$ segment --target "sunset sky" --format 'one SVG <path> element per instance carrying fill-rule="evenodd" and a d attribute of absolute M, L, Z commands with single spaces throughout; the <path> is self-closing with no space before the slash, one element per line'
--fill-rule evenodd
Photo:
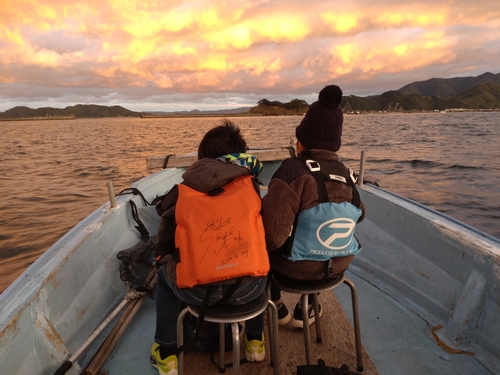
<path fill-rule="evenodd" d="M 47 106 L 59 108 L 77 104 L 119 105 L 138 111 L 164 111 L 231 108 L 254 105 L 261 99 L 288 101 L 295 98 L 313 102 L 322 86 L 333 83 L 339 85 L 346 95 L 366 96 L 400 88 L 408 83 L 430 79 L 480 75 L 485 72 L 500 73 L 500 0 L 422 0 L 418 1 L 392 0 L 337 0 L 277 1 L 247 0 L 216 1 L 144 0 L 2 0 L 0 10 L 0 112 L 19 105 L 35 108 Z"/>

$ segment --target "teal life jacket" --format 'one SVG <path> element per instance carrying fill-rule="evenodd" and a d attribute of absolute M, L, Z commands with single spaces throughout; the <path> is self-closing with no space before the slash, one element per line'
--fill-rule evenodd
<path fill-rule="evenodd" d="M 308 260 L 313 261 L 327 261 L 333 258 L 357 254 L 361 250 L 361 246 L 354 235 L 356 225 L 362 213 L 360 207 L 360 197 L 355 185 L 355 179 L 353 171 L 346 168 L 340 161 L 321 161 L 321 164 L 310 157 L 310 153 L 304 151 L 299 159 L 306 164 L 307 170 L 316 178 L 318 194 L 318 205 L 300 212 L 297 216 L 288 241 L 284 248 L 283 256 L 292 261 Z M 337 181 L 352 187 L 353 195 L 352 201 L 339 203 L 329 202 L 326 187 L 327 181 Z"/>

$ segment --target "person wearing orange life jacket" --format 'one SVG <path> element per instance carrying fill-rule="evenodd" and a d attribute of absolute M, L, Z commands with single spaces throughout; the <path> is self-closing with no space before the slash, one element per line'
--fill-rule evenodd
<path fill-rule="evenodd" d="M 296 144 L 297 157 L 288 159 L 280 166 L 273 176 L 269 185 L 267 194 L 263 198 L 262 216 L 266 233 L 266 241 L 272 271 L 291 278 L 307 281 L 320 280 L 324 278 L 335 278 L 346 270 L 361 247 L 354 236 L 355 225 L 365 218 L 365 206 L 360 200 L 354 184 L 353 174 L 341 163 L 337 152 L 341 145 L 343 114 L 340 105 L 342 98 L 342 90 L 337 86 L 331 85 L 323 88 L 319 93 L 318 100 L 312 104 L 296 130 L 297 146 Z M 302 311 L 299 300 L 292 315 L 281 301 L 281 291 L 272 287 L 271 297 L 278 307 L 279 324 L 284 325 L 291 321 L 293 327 L 303 328 Z M 310 302 L 308 308 L 310 325 L 314 322 L 316 314 L 322 316 L 321 304 L 318 313 Z M 340 227 L 343 232 L 335 233 L 333 227 Z M 294 254 L 296 245 L 302 253 Z"/>
<path fill-rule="evenodd" d="M 228 120 L 207 132 L 199 145 L 198 160 L 185 171 L 182 184 L 169 191 L 157 205 L 157 211 L 161 216 L 157 239 L 157 251 L 162 265 L 158 272 L 156 303 L 156 323 L 155 340 L 150 355 L 151 364 L 159 370 L 160 375 L 177 375 L 177 343 L 176 324 L 181 301 L 202 306 L 207 292 L 207 285 L 198 285 L 205 276 L 196 274 L 212 268 L 217 270 L 216 274 L 230 271 L 231 267 L 245 264 L 230 255 L 209 266 L 212 259 L 222 254 L 226 247 L 237 248 L 236 256 L 247 259 L 249 252 L 260 252 L 264 257 L 257 270 L 242 278 L 240 283 L 234 291 L 235 279 L 228 278 L 227 273 L 212 280 L 215 284 L 209 297 L 209 306 L 227 297 L 225 293 L 233 287 L 230 295 L 224 303 L 236 305 L 248 303 L 262 294 L 266 285 L 269 262 L 265 242 L 264 231 L 260 214 L 261 203 L 258 182 L 249 176 L 255 176 L 262 170 L 262 165 L 255 156 L 245 154 L 247 147 L 238 127 Z M 264 343 L 264 318 L 262 314 L 247 321 L 245 328 L 246 358 L 250 361 L 263 361 L 265 356 Z M 196 224 L 204 212 L 202 206 L 193 214 L 192 205 L 203 205 L 204 196 L 223 197 L 231 194 L 236 194 L 232 199 L 246 200 L 240 204 L 221 208 L 231 210 L 231 218 L 221 213 L 201 229 Z M 184 252 L 184 247 L 195 247 L 199 251 L 198 246 L 190 246 L 197 238 L 203 247 L 196 260 L 190 259 L 185 268 L 187 258 L 191 256 Z M 258 231 L 256 235 L 249 236 L 237 225 L 247 225 L 251 221 L 256 225 L 249 230 Z M 215 210 L 227 205 L 216 204 L 205 211 Z M 237 189 L 248 189 L 240 196 Z M 253 239 L 247 241 L 247 237 L 261 238 L 257 242 Z M 196 268 L 198 264 L 203 264 L 200 269 Z M 191 221 L 197 222 L 190 226 Z M 215 230 L 217 236 L 212 235 Z"/>

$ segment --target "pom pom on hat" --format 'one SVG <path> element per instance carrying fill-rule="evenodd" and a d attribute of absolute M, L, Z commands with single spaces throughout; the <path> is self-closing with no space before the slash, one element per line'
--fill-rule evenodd
<path fill-rule="evenodd" d="M 343 114 L 340 105 L 342 101 L 342 90 L 337 85 L 330 85 L 323 88 L 318 95 L 318 101 L 314 102 L 309 108 L 305 116 L 296 130 L 296 137 L 303 145 L 309 149 L 323 149 L 333 151 L 340 150 L 343 121 Z"/>
<path fill-rule="evenodd" d="M 323 88 L 320 92 L 318 96 L 319 102 L 323 105 L 328 108 L 333 109 L 337 107 L 341 104 L 343 92 L 338 86 L 334 85 L 330 85 Z"/>

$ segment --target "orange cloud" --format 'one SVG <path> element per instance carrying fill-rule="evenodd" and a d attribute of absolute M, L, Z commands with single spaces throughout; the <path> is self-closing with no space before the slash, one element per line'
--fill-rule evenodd
<path fill-rule="evenodd" d="M 18 45 L 22 45 L 24 42 L 22 37 L 19 33 L 18 30 L 10 30 L 6 27 L 2 27 L 1 29 L 0 27 L 0 39 L 6 42 Z"/>
<path fill-rule="evenodd" d="M 265 90 L 276 87 L 295 89 L 325 81 L 359 74 L 364 77 L 374 77 L 390 72 L 410 72 L 457 62 L 458 70 L 469 64 L 459 59 L 478 59 L 480 54 L 492 56 L 488 66 L 497 67 L 494 57 L 500 57 L 494 47 L 500 39 L 500 1 L 490 1 L 474 4 L 459 0 L 450 5 L 417 0 L 410 4 L 394 5 L 392 1 L 383 1 L 368 5 L 364 1 L 354 0 L 341 7 L 333 7 L 331 1 L 319 0 L 307 3 L 283 1 L 238 1 L 230 2 L 135 0 L 88 0 L 84 2 L 71 2 L 67 0 L 4 0 L 0 14 L 0 60 L 1 82 L 19 82 L 27 79 L 23 72 L 43 68 L 59 80 L 74 82 L 92 82 L 103 87 L 155 87 L 167 90 L 191 91 L 224 90 Z M 31 74 L 34 86 L 40 82 L 49 85 L 47 77 Z M 74 77 L 75 72 L 82 72 L 84 78 Z"/>
<path fill-rule="evenodd" d="M 393 12 L 386 12 L 379 14 L 374 21 L 384 27 L 415 27 L 436 26 L 443 25 L 446 20 L 446 10 L 439 11 L 433 10 L 434 11 L 423 12 L 421 13 L 417 11 L 415 12 L 410 11 L 400 12 L 397 11 Z"/>
<path fill-rule="evenodd" d="M 327 24 L 331 26 L 333 30 L 339 33 L 346 33 L 356 28 L 358 24 L 358 20 L 359 16 L 357 13 L 351 14 L 332 12 L 328 12 L 321 15 L 321 17 Z"/>
<path fill-rule="evenodd" d="M 295 42 L 303 40 L 308 34 L 310 30 L 307 21 L 307 19 L 299 14 L 275 14 L 269 16 L 257 18 L 253 24 L 257 34 L 261 37 L 261 41 L 268 41 L 280 43 L 282 42 L 287 43 Z"/>
<path fill-rule="evenodd" d="M 243 49 L 247 48 L 251 46 L 253 42 L 251 32 L 253 31 L 244 25 L 236 25 L 231 27 L 208 34 L 203 37 L 206 39 L 214 49 L 222 50 L 239 49 Z"/>
<path fill-rule="evenodd" d="M 331 78 L 335 78 L 349 73 L 355 69 L 371 76 L 385 72 L 391 72 L 408 71 L 434 64 L 441 64 L 451 61 L 455 55 L 451 51 L 457 42 L 452 39 L 444 38 L 442 33 L 425 33 L 412 38 L 408 35 L 397 38 L 389 38 L 389 31 L 378 34 L 375 39 L 367 40 L 358 38 L 351 42 L 334 46 L 329 52 L 335 63 L 330 66 Z"/>

